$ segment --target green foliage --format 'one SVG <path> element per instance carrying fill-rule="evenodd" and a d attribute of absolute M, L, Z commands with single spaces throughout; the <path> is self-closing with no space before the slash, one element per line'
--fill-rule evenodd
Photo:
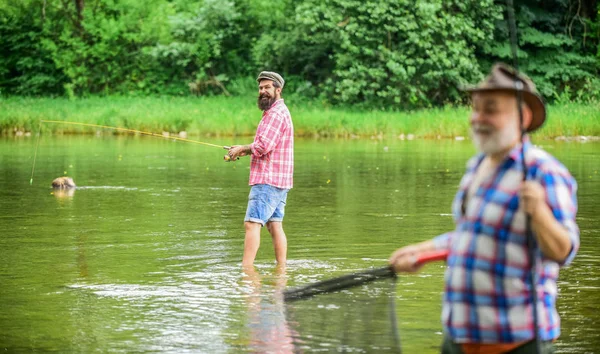
<path fill-rule="evenodd" d="M 600 1 L 597 4 L 597 9 L 596 16 L 595 20 L 591 19 L 586 19 L 585 24 L 589 26 L 590 30 L 589 36 L 592 41 L 592 49 L 595 43 L 596 52 L 596 56 L 600 64 Z"/>
<path fill-rule="evenodd" d="M 465 97 L 458 89 L 462 84 L 477 82 L 495 60 L 512 61 L 503 5 L 492 0 L 429 0 L 425 1 L 335 0 L 149 0 L 145 1 L 129 0 L 0 0 L 0 95 L 42 95 L 76 97 L 92 95 L 255 95 L 255 76 L 261 70 L 280 71 L 286 78 L 285 96 L 300 100 L 316 100 L 327 106 L 339 104 L 376 109 L 410 109 L 441 106 L 464 101 Z M 523 0 L 516 5 L 520 42 L 519 56 L 522 70 L 531 76 L 547 99 L 593 102 L 599 99 L 600 55 L 600 18 L 593 2 Z"/>
<path fill-rule="evenodd" d="M 141 2 L 135 1 L 126 1 L 114 2 L 110 0 L 98 0 L 94 2 L 88 2 L 82 14 L 84 20 L 79 23 L 71 14 L 74 10 L 70 6 L 58 7 L 53 16 L 70 19 L 69 21 L 62 21 L 57 18 L 47 30 L 57 35 L 48 37 L 43 43 L 51 51 L 55 64 L 70 80 L 65 86 L 65 91 L 80 95 L 91 93 L 101 93 L 106 94 L 139 90 L 143 92 L 153 92 L 146 81 L 151 81 L 152 76 L 147 80 L 147 70 L 158 67 L 142 55 L 142 48 L 155 42 L 164 30 L 166 24 L 156 12 L 161 10 L 162 1 L 154 0 Z M 145 18 L 151 18 L 161 22 L 155 22 L 152 29 L 143 27 Z"/>
<path fill-rule="evenodd" d="M 456 88 L 465 82 L 479 79 L 481 75 L 473 50 L 474 43 L 490 38 L 497 10 L 492 1 L 435 1 L 423 2 L 399 1 L 391 2 L 352 0 L 336 0 L 325 2 L 314 0 L 306 0 L 297 5 L 285 26 L 278 31 L 276 36 L 269 34 L 263 35 L 255 48 L 255 58 L 269 57 L 264 53 L 273 49 L 279 54 L 275 66 L 286 66 L 306 78 L 311 87 L 316 87 L 322 97 L 334 103 L 355 104 L 381 108 L 398 107 L 411 108 L 460 101 L 463 97 Z M 273 63 L 270 57 L 264 64 Z"/>
<path fill-rule="evenodd" d="M 224 51 L 226 43 L 240 31 L 235 24 L 240 15 L 235 8 L 235 4 L 231 1 L 220 2 L 212 0 L 208 0 L 204 5 L 194 12 L 181 12 L 169 17 L 171 36 L 168 43 L 164 44 L 159 43 L 147 52 L 164 67 L 183 80 L 187 79 L 199 85 L 210 80 L 217 82 L 226 81 L 226 76 L 217 77 L 214 72 L 219 73 L 219 64 L 224 62 Z M 196 91 L 202 91 L 198 86 Z"/>
<path fill-rule="evenodd" d="M 594 42 L 594 38 L 587 38 L 588 46 L 584 47 L 589 24 L 584 21 L 576 21 L 580 12 L 574 13 L 573 7 L 581 5 L 565 0 L 558 0 L 541 2 L 533 0 L 518 2 L 516 9 L 517 15 L 519 46 L 518 56 L 520 69 L 525 72 L 532 78 L 541 94 L 548 100 L 557 99 L 561 101 L 576 98 L 580 101 L 594 101 L 598 99 L 598 90 L 589 90 L 590 86 L 598 85 L 599 81 L 600 68 L 598 60 L 590 49 L 589 42 Z M 512 64 L 512 57 L 510 49 L 510 42 L 507 22 L 503 20 L 497 23 L 494 35 L 496 41 L 480 45 L 482 66 L 487 67 L 494 61 L 504 61 Z"/>
<path fill-rule="evenodd" d="M 62 95 L 62 86 L 65 81 L 65 77 L 55 66 L 51 57 L 51 53 L 42 45 L 43 35 L 42 24 L 36 13 L 24 5 L 14 5 L 14 7 L 0 7 L 0 50 L 2 54 L 0 58 L 0 93 L 10 93 L 22 95 Z"/>
<path fill-rule="evenodd" d="M 261 115 L 254 97 L 181 97 L 165 96 L 157 98 L 110 96 L 71 99 L 59 98 L 34 98 L 14 97 L 3 99 L 0 114 L 0 135 L 12 134 L 16 131 L 35 133 L 39 127 L 39 119 L 79 122 L 113 126 L 157 133 L 167 132 L 176 135 L 184 130 L 190 137 L 223 136 L 246 136 L 251 140 Z M 450 106 L 406 112 L 397 111 L 365 110 L 344 106 L 330 107 L 314 100 L 301 102 L 286 99 L 294 121 L 295 134 L 299 137 L 364 137 L 409 138 L 411 134 L 416 138 L 469 137 L 469 108 L 465 106 Z M 539 132 L 535 133 L 535 139 L 550 138 L 559 136 L 588 135 L 600 136 L 600 104 L 578 103 L 567 103 L 548 106 L 549 119 Z M 99 129 L 76 125 L 44 124 L 42 128 L 44 133 L 52 132 L 57 134 L 80 133 L 95 134 Z"/>

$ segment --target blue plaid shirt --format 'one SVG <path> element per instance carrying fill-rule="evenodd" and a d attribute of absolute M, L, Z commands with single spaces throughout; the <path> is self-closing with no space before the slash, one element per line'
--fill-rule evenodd
<path fill-rule="evenodd" d="M 495 172 L 482 182 L 466 201 L 467 191 L 484 156 L 480 154 L 470 160 L 453 203 L 453 214 L 456 225 L 456 230 L 433 238 L 437 249 L 449 249 L 448 266 L 445 277 L 445 290 L 442 317 L 446 333 L 457 343 L 512 343 L 534 339 L 534 326 L 529 282 L 530 268 L 526 238 L 526 215 L 519 206 L 518 191 L 522 183 L 521 145 L 512 150 Z M 574 219 L 577 209 L 576 182 L 565 167 L 549 154 L 535 147 L 526 138 L 525 145 L 528 179 L 538 181 L 546 190 L 546 201 L 556 218 L 568 231 L 573 247 L 562 265 L 544 256 L 536 245 L 538 317 L 539 332 L 541 340 L 552 340 L 560 335 L 560 320 L 556 309 L 557 281 L 560 266 L 571 263 L 579 247 L 579 231 Z"/>

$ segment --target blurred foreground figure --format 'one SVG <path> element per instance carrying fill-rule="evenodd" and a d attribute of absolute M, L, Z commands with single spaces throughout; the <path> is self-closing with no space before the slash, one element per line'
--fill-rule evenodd
<path fill-rule="evenodd" d="M 558 270 L 572 261 L 579 247 L 579 231 L 575 221 L 577 209 L 576 182 L 565 167 L 548 153 L 532 145 L 527 135 L 521 135 L 522 131 L 531 132 L 540 127 L 546 119 L 545 106 L 532 81 L 505 64 L 495 64 L 491 73 L 483 82 L 466 90 L 471 93 L 472 107 L 470 122 L 472 139 L 479 153 L 468 162 L 466 171 L 452 205 L 456 229 L 430 240 L 400 248 L 391 255 L 390 262 L 396 271 L 415 272 L 418 267 L 413 260 L 422 252 L 445 249 L 449 251 L 446 274 L 442 316 L 445 336 L 441 353 L 533 353 L 537 352 L 536 335 L 541 340 L 541 353 L 553 353 L 553 341 L 560 336 L 560 320 L 556 308 Z M 528 255 L 527 234 L 527 217 L 529 217 L 533 236 L 533 258 Z M 515 87 L 520 87 L 522 94 L 522 127 L 518 107 Z M 525 155 L 527 177 L 524 182 L 522 153 Z M 537 305 L 537 330 L 532 310 Z M 535 290 L 531 285 L 531 274 L 535 274 Z"/>

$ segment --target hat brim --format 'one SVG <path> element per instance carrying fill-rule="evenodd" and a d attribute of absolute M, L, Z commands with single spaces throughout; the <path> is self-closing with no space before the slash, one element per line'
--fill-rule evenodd
<path fill-rule="evenodd" d="M 532 121 L 525 131 L 529 132 L 533 132 L 542 126 L 546 119 L 546 108 L 543 99 L 540 95 L 524 90 L 522 92 L 524 101 L 532 111 Z M 468 86 L 462 88 L 462 90 L 470 93 L 481 92 L 492 92 L 496 91 L 509 92 L 518 92 L 514 87 L 486 87 Z"/>

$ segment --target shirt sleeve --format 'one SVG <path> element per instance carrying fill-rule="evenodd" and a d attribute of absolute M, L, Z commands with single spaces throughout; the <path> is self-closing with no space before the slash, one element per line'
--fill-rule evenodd
<path fill-rule="evenodd" d="M 285 128 L 285 121 L 283 115 L 278 113 L 265 115 L 263 122 L 261 122 L 254 141 L 250 147 L 253 155 L 257 157 L 261 157 L 270 152 L 275 148 L 280 141 Z"/>
<path fill-rule="evenodd" d="M 567 265 L 571 263 L 575 256 L 580 246 L 580 240 L 579 229 L 576 223 L 575 219 L 577 211 L 577 199 L 576 194 L 577 190 L 577 186 L 576 182 L 572 176 L 556 173 L 545 173 L 542 178 L 542 184 L 545 188 L 546 192 L 546 202 L 551 209 L 555 219 L 567 229 L 571 243 L 571 249 L 567 257 L 561 265 Z"/>
<path fill-rule="evenodd" d="M 435 246 L 436 251 L 437 250 L 449 250 L 451 245 L 452 239 L 455 233 L 454 231 L 450 231 L 450 232 L 445 233 L 435 237 L 432 240 Z"/>

